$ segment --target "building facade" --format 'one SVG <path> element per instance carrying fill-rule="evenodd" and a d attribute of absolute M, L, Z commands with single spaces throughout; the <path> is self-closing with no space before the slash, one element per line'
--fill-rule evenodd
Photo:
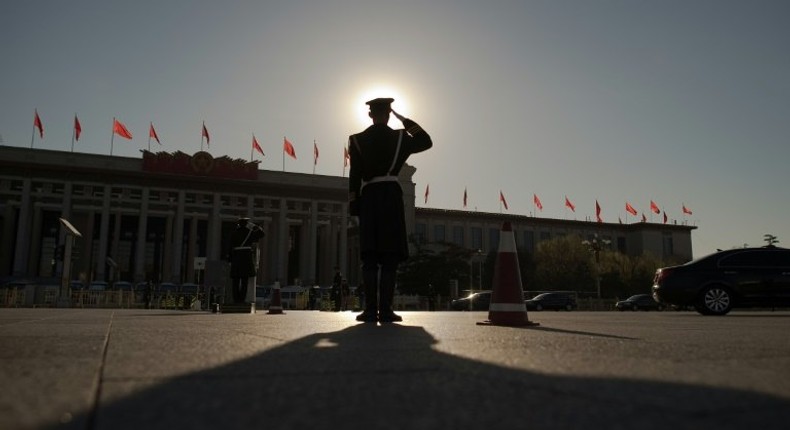
<path fill-rule="evenodd" d="M 680 260 L 691 260 L 692 254 L 691 231 L 697 227 L 687 225 L 650 223 L 642 222 L 626 224 L 554 219 L 517 215 L 421 208 L 416 208 L 415 213 L 414 238 L 421 243 L 450 243 L 469 249 L 486 253 L 497 250 L 502 222 L 510 221 L 517 247 L 530 252 L 534 252 L 539 242 L 567 235 L 576 235 L 585 240 L 596 240 L 607 244 L 605 248 L 629 255 L 640 255 L 649 253 L 661 258 L 674 258 Z"/>
<path fill-rule="evenodd" d="M 347 217 L 347 182 L 346 178 L 257 170 L 257 164 L 221 157 L 216 159 L 204 151 L 191 156 L 184 154 L 144 154 L 143 159 L 0 146 L 0 276 L 33 279 L 58 278 L 62 270 L 54 257 L 58 245 L 64 243 L 64 232 L 58 219 L 65 218 L 83 235 L 76 240 L 72 277 L 84 282 L 120 280 L 185 283 L 222 282 L 230 235 L 239 217 L 246 216 L 264 228 L 266 236 L 260 244 L 258 283 L 330 283 L 336 266 L 348 267 Z"/>
<path fill-rule="evenodd" d="M 259 170 L 257 163 L 212 156 L 202 151 L 195 154 L 143 152 L 142 158 L 124 157 L 0 146 L 0 279 L 59 279 L 63 270 L 55 252 L 66 240 L 60 219 L 68 220 L 81 234 L 73 249 L 72 279 L 88 283 L 95 281 L 165 282 L 221 285 L 226 281 L 228 240 L 238 218 L 244 216 L 263 227 L 266 235 L 259 246 L 258 284 L 330 285 L 337 265 L 353 286 L 359 282 L 359 262 L 355 220 L 347 215 L 348 182 L 346 177 Z M 497 248 L 501 222 L 511 220 L 519 247 L 532 251 L 539 241 L 567 234 L 578 234 L 584 238 L 596 236 L 611 241 L 613 249 L 632 255 L 646 253 L 691 259 L 691 232 L 695 227 L 670 224 L 639 223 L 623 225 L 463 211 L 415 208 L 414 168 L 406 164 L 400 175 L 406 209 L 407 233 L 417 241 L 451 243 L 486 253 Z"/>

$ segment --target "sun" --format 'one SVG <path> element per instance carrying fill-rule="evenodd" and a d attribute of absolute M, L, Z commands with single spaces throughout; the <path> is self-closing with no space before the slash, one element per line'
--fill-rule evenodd
<path fill-rule="evenodd" d="M 371 120 L 368 115 L 369 109 L 365 103 L 370 100 L 377 98 L 389 97 L 395 99 L 392 105 L 392 109 L 403 115 L 408 117 L 409 109 L 408 103 L 403 93 L 391 86 L 387 85 L 375 85 L 359 93 L 358 97 L 354 100 L 354 106 L 360 127 L 365 128 L 371 125 Z M 393 128 L 402 128 L 402 124 L 392 115 L 388 124 Z"/>

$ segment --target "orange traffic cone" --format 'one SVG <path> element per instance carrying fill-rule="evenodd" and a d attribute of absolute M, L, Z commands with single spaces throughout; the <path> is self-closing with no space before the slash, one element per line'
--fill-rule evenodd
<path fill-rule="evenodd" d="M 281 302 L 281 290 L 279 281 L 275 281 L 275 282 L 272 288 L 272 297 L 269 308 L 267 314 L 283 314 L 283 310 Z"/>
<path fill-rule="evenodd" d="M 529 321 L 523 295 L 521 277 L 514 236 L 510 222 L 505 221 L 501 229 L 498 252 L 494 270 L 493 289 L 489 310 L 489 320 L 479 325 L 528 326 L 540 325 Z"/>

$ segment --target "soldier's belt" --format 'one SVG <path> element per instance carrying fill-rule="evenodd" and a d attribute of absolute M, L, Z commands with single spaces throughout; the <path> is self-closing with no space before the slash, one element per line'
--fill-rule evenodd
<path fill-rule="evenodd" d="M 398 182 L 398 176 L 388 175 L 386 176 L 378 176 L 374 177 L 367 181 L 363 181 L 361 188 L 364 188 L 366 185 L 374 183 L 385 182 Z"/>

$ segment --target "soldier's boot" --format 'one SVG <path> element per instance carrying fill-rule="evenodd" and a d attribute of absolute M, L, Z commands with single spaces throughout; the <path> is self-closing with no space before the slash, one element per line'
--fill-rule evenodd
<path fill-rule="evenodd" d="M 363 312 L 356 316 L 356 321 L 377 323 L 378 291 L 378 269 L 376 266 L 376 270 L 367 269 L 363 269 L 363 277 L 365 296 L 365 306 Z"/>
<path fill-rule="evenodd" d="M 380 284 L 381 288 L 381 299 L 379 307 L 379 321 L 383 323 L 399 322 L 402 321 L 402 317 L 394 313 L 392 309 L 396 279 L 396 274 L 394 269 L 387 270 L 387 267 L 382 267 Z"/>

